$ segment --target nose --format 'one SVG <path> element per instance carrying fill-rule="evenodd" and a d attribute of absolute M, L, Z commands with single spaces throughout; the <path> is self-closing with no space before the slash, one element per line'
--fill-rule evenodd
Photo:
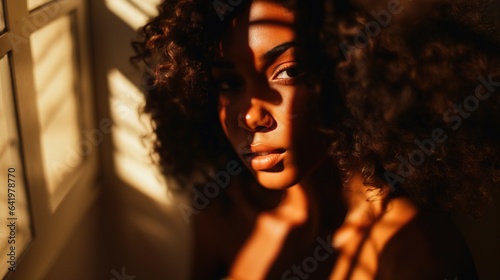
<path fill-rule="evenodd" d="M 242 128 L 251 132 L 263 132 L 271 130 L 275 125 L 275 121 L 273 117 L 270 112 L 258 104 L 252 104 L 248 110 L 241 111 L 238 117 L 238 127 Z"/>

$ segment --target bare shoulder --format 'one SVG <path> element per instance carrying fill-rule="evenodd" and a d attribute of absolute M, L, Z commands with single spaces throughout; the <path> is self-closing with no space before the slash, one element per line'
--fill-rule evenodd
<path fill-rule="evenodd" d="M 388 240 L 379 254 L 378 261 L 378 267 L 376 279 L 434 279 L 438 280 L 453 279 L 477 279 L 474 263 L 468 249 L 467 245 L 460 232 L 450 220 L 444 215 L 437 211 L 427 210 L 418 210 L 417 214 L 406 223 L 399 228 L 392 237 Z"/>
<path fill-rule="evenodd" d="M 459 231 L 450 221 L 447 217 L 436 211 L 418 209 L 415 205 L 408 200 L 401 198 L 392 198 L 383 214 L 366 219 L 366 215 L 353 213 L 345 222 L 334 238 L 334 245 L 339 243 L 343 244 L 336 247 L 339 252 L 339 256 L 333 272 L 330 279 L 380 279 L 384 280 L 395 279 L 415 280 L 420 279 L 440 280 L 451 279 L 477 279 L 474 265 L 466 244 Z"/>

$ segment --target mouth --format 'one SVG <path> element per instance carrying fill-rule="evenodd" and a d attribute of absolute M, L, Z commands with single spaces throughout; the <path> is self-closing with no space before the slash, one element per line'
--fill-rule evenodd
<path fill-rule="evenodd" d="M 253 170 L 260 171 L 269 170 L 275 166 L 281 161 L 283 156 L 286 151 L 285 149 L 257 149 L 252 147 L 249 152 L 243 153 L 242 155 L 245 160 L 250 163 Z"/>

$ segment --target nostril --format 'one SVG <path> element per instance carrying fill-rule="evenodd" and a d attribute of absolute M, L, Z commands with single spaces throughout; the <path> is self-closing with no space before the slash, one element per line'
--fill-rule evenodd
<path fill-rule="evenodd" d="M 238 127 L 239 127 L 252 132 L 264 132 L 270 130 L 275 126 L 276 126 L 274 118 L 267 111 L 263 110 L 259 110 L 257 111 L 252 111 L 245 114 L 241 114 L 238 118 Z"/>
<path fill-rule="evenodd" d="M 267 114 L 266 114 L 262 122 L 258 127 L 257 130 L 261 132 L 267 131 L 272 129 L 275 125 L 275 121 L 273 117 L 271 115 Z"/>
<path fill-rule="evenodd" d="M 269 114 L 268 113 L 264 115 L 254 127 L 254 132 L 267 132 L 273 130 L 276 125 L 275 119 Z"/>

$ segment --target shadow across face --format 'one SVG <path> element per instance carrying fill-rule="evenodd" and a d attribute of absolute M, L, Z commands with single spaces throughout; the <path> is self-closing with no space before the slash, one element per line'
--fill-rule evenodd
<path fill-rule="evenodd" d="M 314 91 L 304 82 L 306 74 L 297 56 L 300 45 L 296 38 L 294 13 L 278 4 L 270 2 L 258 1 L 250 5 L 247 10 L 232 21 L 220 45 L 221 56 L 214 64 L 212 71 L 219 94 L 219 116 L 224 132 L 240 158 L 262 186 L 273 189 L 283 189 L 301 182 L 325 159 L 326 149 L 320 133 L 316 130 L 317 106 L 313 101 Z"/>

